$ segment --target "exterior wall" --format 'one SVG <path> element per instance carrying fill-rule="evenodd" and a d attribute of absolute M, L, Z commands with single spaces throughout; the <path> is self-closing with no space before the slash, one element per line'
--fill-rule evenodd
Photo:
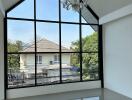
<path fill-rule="evenodd" d="M 54 55 L 48 54 L 43 55 L 45 54 L 43 54 L 39 56 L 42 56 L 42 65 L 49 65 L 50 61 L 53 61 L 54 59 Z"/>
<path fill-rule="evenodd" d="M 0 100 L 4 100 L 4 31 L 3 28 L 4 30 L 3 26 L 4 28 L 3 24 L 3 20 L 4 16 L 2 14 L 0 9 Z M 0 1 L 0 3 L 1 3 L 1 2 Z"/>
<path fill-rule="evenodd" d="M 26 60 L 26 56 L 23 54 L 21 54 L 20 57 L 20 68 L 23 69 L 25 68 Z"/>
<path fill-rule="evenodd" d="M 54 56 L 57 54 L 40 54 L 37 56 L 42 56 L 42 64 L 37 64 L 37 72 L 40 73 L 40 76 L 43 72 L 45 67 L 45 71 L 47 71 L 47 77 L 59 76 L 57 77 L 56 77 L 58 81 L 59 79 L 60 73 L 60 69 L 59 69 L 60 67 L 58 62 L 58 64 L 54 63 Z M 33 54 L 21 54 L 20 57 L 20 67 L 21 71 L 20 69 L 21 72 L 25 72 L 27 78 L 29 78 L 31 74 L 35 73 L 35 59 Z M 70 71 L 71 66 L 70 65 L 70 54 L 63 54 L 62 57 L 62 67 L 65 68 L 67 68 L 62 70 L 63 75 L 72 75 L 72 71 Z M 56 79 L 54 78 L 48 78 L 53 80 L 50 81 L 56 81 Z M 54 64 L 50 64 L 51 60 L 53 63 Z"/>
<path fill-rule="evenodd" d="M 131 98 L 132 98 L 132 15 L 125 17 L 112 22 L 108 23 L 104 25 L 104 78 L 105 88 L 107 88 L 122 94 Z"/>
<path fill-rule="evenodd" d="M 21 54 L 20 57 L 20 66 L 21 72 L 25 71 L 23 70 L 27 68 L 29 69 L 33 69 L 34 70 L 35 63 L 35 59 L 33 54 L 27 54 L 29 55 L 25 54 Z"/>
<path fill-rule="evenodd" d="M 62 64 L 66 64 L 70 65 L 70 54 L 62 54 Z"/>
<path fill-rule="evenodd" d="M 26 57 L 25 62 L 26 64 L 24 65 L 35 65 L 35 55 L 31 54 L 27 54 L 29 55 L 25 55 L 25 59 Z"/>
<path fill-rule="evenodd" d="M 21 54 L 20 57 L 20 67 L 23 68 L 25 68 L 23 66 L 27 67 L 25 66 L 27 65 L 33 65 L 34 67 L 35 63 L 35 59 L 33 54 Z M 44 65 L 45 66 L 50 64 L 50 61 L 54 61 L 54 55 L 56 54 L 40 54 L 42 57 L 42 64 L 38 64 L 38 68 L 40 65 L 40 67 Z M 63 54 L 62 57 L 62 64 L 65 64 L 70 65 L 70 54 Z"/>

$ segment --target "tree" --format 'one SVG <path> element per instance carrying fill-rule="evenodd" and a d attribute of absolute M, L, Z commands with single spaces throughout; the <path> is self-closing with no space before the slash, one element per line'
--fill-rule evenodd
<path fill-rule="evenodd" d="M 10 69 L 10 71 L 17 70 L 19 70 L 20 64 L 20 60 L 19 56 L 20 58 L 19 54 L 8 54 L 8 69 Z M 22 50 L 23 49 L 23 45 L 22 41 L 17 41 L 13 42 L 9 41 L 8 44 L 8 52 L 18 52 Z"/>
<path fill-rule="evenodd" d="M 18 40 L 14 42 L 11 42 L 9 39 L 8 46 L 8 52 L 18 52 L 22 50 L 23 48 L 23 42 L 22 41 L 18 41 Z"/>
<path fill-rule="evenodd" d="M 98 34 L 96 31 L 95 33 L 91 34 L 93 35 L 87 36 L 86 37 L 82 39 L 82 47 L 84 52 L 88 52 L 87 51 L 91 52 L 95 51 L 93 52 L 98 51 Z"/>
<path fill-rule="evenodd" d="M 74 66 L 79 67 L 80 65 L 79 61 L 80 63 L 80 56 L 78 54 L 74 53 L 72 54 L 71 55 L 71 65 Z"/>
<path fill-rule="evenodd" d="M 98 77 L 97 75 L 98 73 L 98 53 L 83 53 L 82 56 L 82 60 L 83 58 L 82 62 L 83 70 L 82 68 L 83 72 L 83 79 L 86 79 L 91 78 L 92 75 L 94 79 Z M 86 37 L 82 39 L 82 48 L 83 52 L 98 52 L 98 34 L 96 31 L 95 33 L 91 34 L 93 35 L 87 36 Z M 79 47 L 80 43 L 77 39 L 77 41 L 72 42 L 72 50 L 76 52 L 79 51 Z M 76 66 L 80 65 L 79 64 L 79 63 L 78 59 L 80 59 L 80 57 L 76 55 L 73 56 L 72 54 L 71 59 L 75 59 L 73 60 L 77 59 L 75 60 L 78 61 L 78 63 L 72 62 L 70 62 Z"/>

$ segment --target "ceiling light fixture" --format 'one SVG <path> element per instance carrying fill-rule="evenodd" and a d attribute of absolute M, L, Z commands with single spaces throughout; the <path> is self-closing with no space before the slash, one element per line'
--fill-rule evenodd
<path fill-rule="evenodd" d="M 88 4 L 88 0 L 61 0 L 62 4 L 63 4 L 63 8 L 67 9 L 68 10 L 73 9 L 74 11 L 78 11 Z"/>

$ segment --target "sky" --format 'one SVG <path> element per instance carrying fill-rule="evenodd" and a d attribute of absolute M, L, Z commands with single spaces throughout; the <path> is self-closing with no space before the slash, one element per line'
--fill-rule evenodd
<path fill-rule="evenodd" d="M 9 20 L 8 21 L 8 39 L 12 40 L 13 41 L 19 40 L 25 42 L 23 43 L 28 43 L 34 40 L 34 22 L 28 21 Z M 58 0 L 36 0 L 37 2 L 36 9 L 37 7 L 36 13 L 37 11 L 37 16 L 36 14 L 37 19 L 44 20 L 58 21 L 59 19 L 59 12 L 58 14 L 59 9 L 58 4 Z M 55 23 L 37 22 L 37 36 L 40 38 L 45 38 L 59 44 L 59 24 Z M 28 18 L 33 19 L 34 17 L 34 6 L 33 1 L 35 0 L 25 0 L 24 2 L 8 13 L 8 17 L 24 18 Z M 62 35 L 62 45 L 69 48 L 71 44 L 72 40 L 73 41 L 79 40 L 79 25 L 71 24 L 63 24 L 61 25 L 62 29 L 61 28 Z M 67 22 L 79 22 L 79 16 L 78 12 L 73 11 L 72 9 L 67 11 L 65 8 L 61 7 L 61 20 Z M 82 37 L 84 37 L 88 35 L 90 35 L 95 31 L 88 25 L 83 25 L 82 28 Z M 85 20 L 82 21 L 85 22 Z"/>

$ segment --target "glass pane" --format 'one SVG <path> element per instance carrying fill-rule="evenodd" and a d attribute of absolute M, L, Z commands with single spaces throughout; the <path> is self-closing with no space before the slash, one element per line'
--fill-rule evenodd
<path fill-rule="evenodd" d="M 37 19 L 46 20 L 58 21 L 59 19 L 59 1 L 57 0 L 36 0 L 37 12 Z"/>
<path fill-rule="evenodd" d="M 11 88 L 18 87 L 31 86 L 35 84 L 35 60 L 34 61 L 35 57 L 34 59 L 35 55 L 33 54 L 19 54 L 21 55 L 15 54 L 8 54 L 8 87 Z"/>
<path fill-rule="evenodd" d="M 63 54 L 62 55 L 62 78 L 63 82 L 69 82 L 76 81 L 80 81 L 80 57 L 78 53 L 65 53 Z"/>
<path fill-rule="evenodd" d="M 82 21 L 82 23 L 89 23 L 98 24 L 98 21 L 91 13 L 86 7 L 83 7 L 81 11 Z"/>
<path fill-rule="evenodd" d="M 37 52 L 59 52 L 59 25 L 55 23 L 50 23 L 38 22 L 37 25 Z"/>
<path fill-rule="evenodd" d="M 83 52 L 97 52 L 98 50 L 98 26 L 84 25 L 82 25 L 82 46 Z"/>
<path fill-rule="evenodd" d="M 98 63 L 98 53 L 83 53 L 82 57 L 83 57 L 82 65 L 83 69 L 82 67 L 83 71 L 83 80 L 92 80 L 99 79 L 99 72 L 98 68 L 99 70 Z"/>
<path fill-rule="evenodd" d="M 56 59 L 56 56 L 60 57 L 59 56 L 61 55 L 53 53 L 48 53 L 50 54 L 39 54 L 36 56 L 42 56 L 42 63 L 37 64 L 37 81 L 38 85 L 46 84 L 59 83 L 60 81 L 60 59 Z"/>
<path fill-rule="evenodd" d="M 61 33 L 62 37 L 61 42 L 62 44 L 62 48 L 61 46 L 62 52 L 75 52 L 80 51 L 79 42 L 79 25 L 67 24 L 62 24 L 62 35 Z"/>
<path fill-rule="evenodd" d="M 80 23 L 87 23 L 86 19 L 83 17 L 81 17 L 81 21 L 83 22 Z"/>
<path fill-rule="evenodd" d="M 75 22 L 79 23 L 79 13 L 78 12 L 73 10 L 72 8 L 68 10 L 62 6 L 64 5 L 62 3 L 61 6 L 61 20 L 67 22 Z M 65 0 L 60 0 L 63 2 Z"/>
<path fill-rule="evenodd" d="M 8 52 L 34 52 L 34 45 L 33 47 L 34 41 L 34 22 L 25 21 L 9 20 L 8 21 L 7 35 L 8 37 Z"/>
<path fill-rule="evenodd" d="M 9 12 L 7 16 L 9 17 L 22 18 L 34 19 L 34 0 L 24 0 L 22 3 L 15 8 Z"/>

